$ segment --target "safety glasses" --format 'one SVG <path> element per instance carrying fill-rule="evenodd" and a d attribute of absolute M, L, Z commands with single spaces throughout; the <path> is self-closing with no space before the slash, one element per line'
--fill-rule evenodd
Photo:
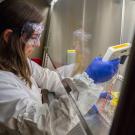
<path fill-rule="evenodd" d="M 22 28 L 21 32 L 21 36 L 27 45 L 29 45 L 35 47 L 39 47 L 40 45 L 40 41 L 41 35 L 44 29 L 44 27 L 42 23 L 38 23 L 26 22 Z"/>

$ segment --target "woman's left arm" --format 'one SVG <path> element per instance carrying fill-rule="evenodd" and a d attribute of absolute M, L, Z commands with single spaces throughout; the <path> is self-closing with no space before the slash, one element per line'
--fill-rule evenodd
<path fill-rule="evenodd" d="M 59 96 L 65 94 L 66 92 L 61 82 L 58 74 L 54 71 L 49 70 L 48 68 L 44 68 L 40 66 L 36 63 L 32 61 L 28 61 L 30 62 L 31 72 L 32 70 L 32 76 L 38 85 L 41 89 L 46 89 L 52 92 L 56 92 L 54 93 Z"/>

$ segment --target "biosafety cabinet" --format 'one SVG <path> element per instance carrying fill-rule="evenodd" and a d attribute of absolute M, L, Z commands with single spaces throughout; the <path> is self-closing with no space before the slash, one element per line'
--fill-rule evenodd
<path fill-rule="evenodd" d="M 78 124 L 73 127 L 69 133 L 69 135 L 124 135 L 130 135 L 134 134 L 133 128 L 129 126 L 129 120 L 130 120 L 134 120 L 130 123 L 135 122 L 135 120 L 130 118 L 135 107 L 133 103 L 135 94 L 132 87 L 133 85 L 134 76 L 132 76 L 134 72 L 132 63 L 135 51 L 134 50 L 135 42 L 132 44 L 134 32 L 135 20 L 135 0 L 48 0 L 32 1 L 35 5 L 39 6 L 44 16 L 46 16 L 44 20 L 45 24 L 45 30 L 42 37 L 41 42 L 41 47 L 35 51 L 37 51 L 36 55 L 31 56 L 34 57 L 38 57 L 42 58 L 42 66 L 47 67 L 55 71 L 59 74 L 63 84 L 68 93 L 78 118 Z M 87 94 L 80 97 L 80 102 L 76 100 L 80 95 L 76 92 L 76 87 L 73 82 L 69 79 L 64 78 L 74 78 L 78 75 L 83 74 L 83 73 L 94 57 L 99 56 L 103 58 L 109 47 L 117 45 L 124 46 L 122 45 L 129 44 L 133 47 L 129 51 L 121 64 L 120 64 L 118 72 L 110 81 L 96 85 L 101 91 L 104 90 L 110 93 L 112 97 L 111 101 L 106 98 L 104 99 L 98 99 L 95 104 L 99 110 L 92 109 L 92 105 L 89 105 L 92 99 Z M 93 92 L 93 100 L 96 96 L 96 92 Z M 114 58 L 120 57 L 118 53 Z M 130 105 L 128 107 L 127 102 L 129 101 Z M 122 121 L 124 125 L 125 124 L 123 129 L 122 126 Z M 133 105 L 133 110 L 131 109 L 131 105 Z M 127 114 L 128 120 L 125 120 Z M 127 109 L 131 110 L 128 113 Z"/>

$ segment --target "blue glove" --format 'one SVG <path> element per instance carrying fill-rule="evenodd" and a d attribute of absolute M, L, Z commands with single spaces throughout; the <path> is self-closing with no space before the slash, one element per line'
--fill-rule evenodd
<path fill-rule="evenodd" d="M 104 91 L 105 92 L 101 92 L 99 98 L 103 98 L 109 100 L 113 99 L 112 98 L 112 97 L 108 92 Z"/>
<path fill-rule="evenodd" d="M 87 68 L 85 71 L 88 75 L 88 76 L 94 80 L 94 83 L 98 83 L 107 81 L 111 79 L 117 72 L 118 70 L 118 66 L 120 62 L 120 59 L 116 59 L 109 61 L 102 61 L 102 58 L 100 57 L 96 57 L 92 62 Z"/>
<path fill-rule="evenodd" d="M 95 112 L 95 113 L 99 113 L 98 109 L 96 105 L 93 105 L 91 108 L 91 110 Z"/>

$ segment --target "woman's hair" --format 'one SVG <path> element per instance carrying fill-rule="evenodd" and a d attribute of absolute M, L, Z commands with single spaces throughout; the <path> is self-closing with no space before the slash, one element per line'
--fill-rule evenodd
<path fill-rule="evenodd" d="M 12 72 L 13 73 L 20 77 L 23 80 L 31 87 L 32 84 L 30 79 L 31 73 L 27 59 L 27 58 L 25 55 L 25 44 L 22 40 L 20 36 L 21 36 L 21 30 L 24 24 L 29 21 L 29 22 L 40 23 L 42 20 L 43 19 L 40 13 L 37 8 L 30 4 L 26 2 L 22 1 L 15 1 L 11 0 L 11 1 L 6 0 L 1 3 L 0 4 L 0 70 Z M 3 37 L 3 33 L 5 29 L 10 29 L 14 31 L 10 34 L 8 41 L 6 43 Z"/>

